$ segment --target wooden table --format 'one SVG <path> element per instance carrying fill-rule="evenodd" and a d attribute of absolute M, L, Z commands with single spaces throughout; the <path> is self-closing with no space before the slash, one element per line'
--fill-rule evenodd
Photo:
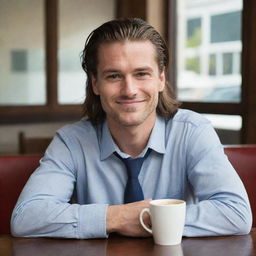
<path fill-rule="evenodd" d="M 10 236 L 0 236 L 0 255 L 3 256 L 58 256 L 110 256 L 124 256 L 128 255 L 135 256 L 153 255 L 162 256 L 241 256 L 247 256 L 256 255 L 256 229 L 253 229 L 249 235 L 239 236 L 214 237 L 198 238 L 184 238 L 181 245 L 177 246 L 159 246 L 154 244 L 152 238 L 130 238 L 118 236 L 117 235 L 111 236 L 107 239 L 80 240 L 64 239 L 51 239 L 37 238 L 33 239 L 17 238 L 13 238 Z"/>

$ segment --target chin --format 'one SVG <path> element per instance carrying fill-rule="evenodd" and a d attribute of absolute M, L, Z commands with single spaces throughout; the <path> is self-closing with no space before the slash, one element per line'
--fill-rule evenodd
<path fill-rule="evenodd" d="M 120 125 L 128 127 L 137 126 L 142 125 L 140 124 L 144 123 L 145 119 L 141 118 L 118 118 L 118 120 L 116 120 Z"/>
<path fill-rule="evenodd" d="M 111 119 L 115 122 L 122 126 L 127 127 L 137 126 L 141 125 L 148 120 L 150 120 L 152 116 L 152 112 L 146 111 L 148 112 L 141 113 L 129 112 L 115 113 L 112 117 Z"/>

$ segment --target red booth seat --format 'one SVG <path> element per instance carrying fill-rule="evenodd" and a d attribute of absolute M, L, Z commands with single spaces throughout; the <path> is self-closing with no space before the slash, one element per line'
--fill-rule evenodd
<path fill-rule="evenodd" d="M 0 234 L 10 234 L 10 220 L 12 212 L 21 191 L 28 179 L 31 174 L 39 165 L 39 161 L 42 156 L 40 155 L 19 155 L 15 156 L 0 156 L 0 203 L 1 207 L 0 212 Z"/>
<path fill-rule="evenodd" d="M 253 216 L 253 227 L 256 227 L 256 145 L 238 145 L 236 146 L 225 146 L 224 150 L 234 168 L 235 168 L 240 177 L 243 182 L 248 194 L 252 210 Z"/>

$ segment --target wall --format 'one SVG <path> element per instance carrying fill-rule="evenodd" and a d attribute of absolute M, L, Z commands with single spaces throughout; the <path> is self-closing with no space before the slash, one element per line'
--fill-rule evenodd
<path fill-rule="evenodd" d="M 4 125 L 0 126 L 0 155 L 14 154 L 18 154 L 18 133 L 21 131 L 25 132 L 26 137 L 53 137 L 56 131 L 57 130 L 61 127 L 65 125 L 67 123 L 40 123 L 38 124 L 30 124 L 8 125 Z"/>

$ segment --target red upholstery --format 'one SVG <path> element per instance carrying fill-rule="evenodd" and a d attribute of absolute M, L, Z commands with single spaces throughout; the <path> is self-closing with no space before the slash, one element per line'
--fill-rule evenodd
<path fill-rule="evenodd" d="M 21 191 L 27 180 L 31 174 L 37 167 L 39 164 L 39 160 L 41 157 L 41 155 L 18 155 L 16 156 L 0 156 L 0 208 L 1 206 L 0 213 L 0 234 L 6 234 L 10 233 L 10 219 L 12 211 L 15 205 Z"/>
<path fill-rule="evenodd" d="M 236 170 L 244 184 L 248 194 L 253 214 L 253 227 L 256 227 L 256 145 L 240 145 L 238 146 L 226 146 L 224 149 L 231 163 Z"/>

